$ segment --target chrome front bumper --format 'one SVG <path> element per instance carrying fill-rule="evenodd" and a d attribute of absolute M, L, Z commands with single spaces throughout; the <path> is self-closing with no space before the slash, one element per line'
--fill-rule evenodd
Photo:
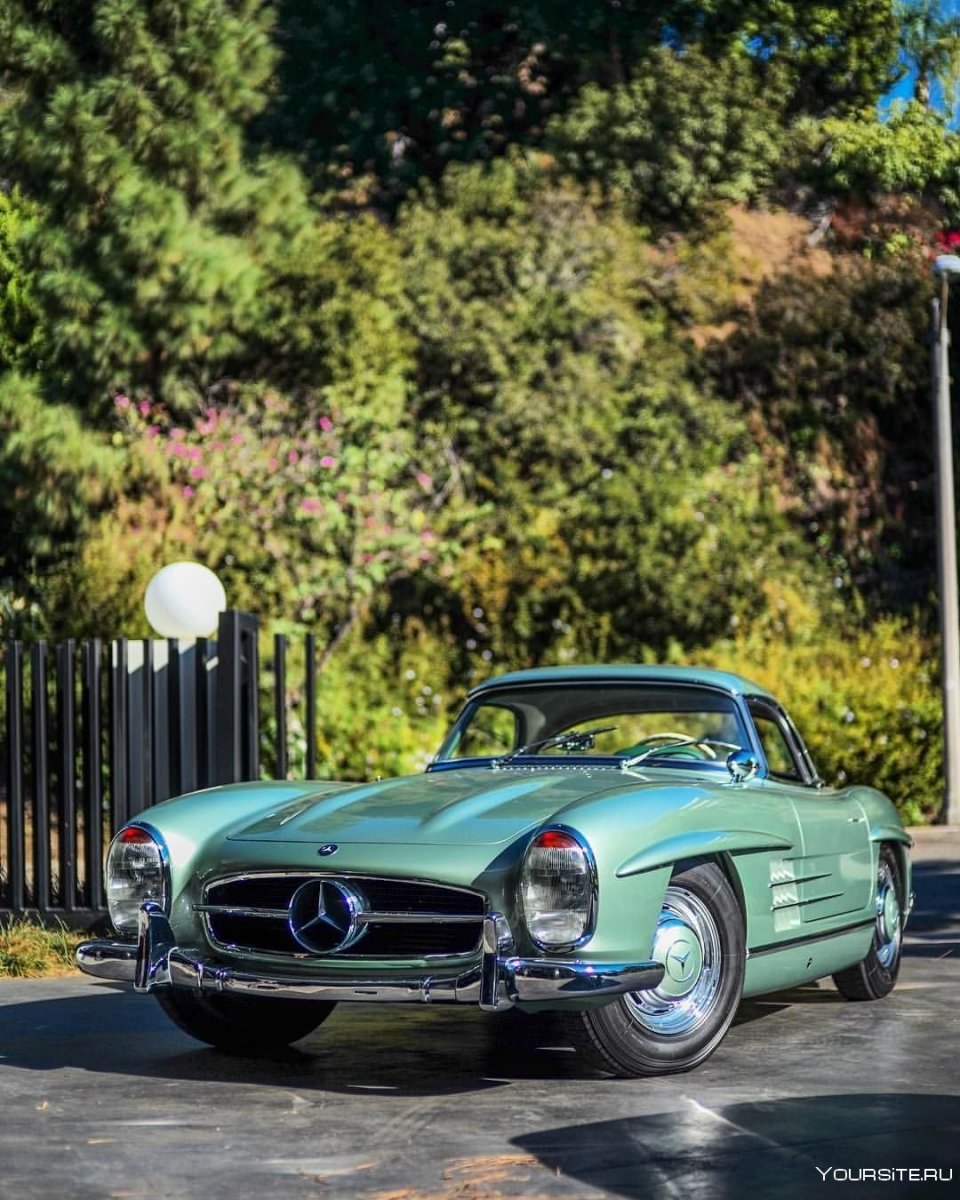
<path fill-rule="evenodd" d="M 75 956 L 82 971 L 99 978 L 133 983 L 137 991 L 147 993 L 168 986 L 210 991 L 289 999 L 349 1001 L 476 1003 L 486 1011 L 499 1011 L 520 1004 L 610 997 L 656 987 L 661 982 L 664 967 L 658 962 L 586 964 L 580 961 L 517 957 L 514 953 L 514 940 L 505 917 L 493 912 L 484 919 L 482 949 L 479 963 L 455 977 L 416 976 L 387 979 L 330 976 L 321 980 L 266 975 L 242 971 L 205 959 L 199 950 L 178 948 L 169 920 L 158 905 L 146 902 L 140 911 L 137 942 L 91 941 L 80 944 Z"/>

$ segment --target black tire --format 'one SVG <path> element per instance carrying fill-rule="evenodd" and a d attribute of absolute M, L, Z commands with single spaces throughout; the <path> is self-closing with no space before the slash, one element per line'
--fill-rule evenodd
<path fill-rule="evenodd" d="M 250 1055 L 282 1048 L 304 1037 L 325 1021 L 335 1007 L 335 1003 L 215 994 L 209 995 L 194 993 L 181 988 L 165 988 L 155 993 L 161 1008 L 172 1021 L 193 1038 L 225 1051 Z"/>
<path fill-rule="evenodd" d="M 686 1071 L 701 1064 L 717 1048 L 733 1019 L 741 996 L 745 964 L 744 924 L 736 896 L 722 871 L 715 864 L 701 863 L 674 873 L 667 890 L 659 922 L 654 957 L 668 964 L 668 973 L 659 988 L 626 995 L 603 1007 L 565 1015 L 566 1032 L 577 1048 L 595 1067 L 618 1076 L 629 1077 L 670 1074 Z M 701 967 L 688 992 L 673 995 L 688 982 L 681 977 L 691 954 L 699 955 Z M 670 961 L 678 965 L 672 973 L 669 968 Z M 691 939 L 692 930 L 700 931 Z"/>
<path fill-rule="evenodd" d="M 861 962 L 832 976 L 838 990 L 845 999 L 858 1001 L 882 999 L 892 991 L 897 981 L 902 956 L 904 898 L 902 877 L 896 853 L 889 845 L 882 845 L 879 850 L 875 901 L 876 919 L 870 950 Z"/>

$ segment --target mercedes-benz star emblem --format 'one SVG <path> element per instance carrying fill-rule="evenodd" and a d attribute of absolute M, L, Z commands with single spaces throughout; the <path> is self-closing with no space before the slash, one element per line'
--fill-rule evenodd
<path fill-rule="evenodd" d="M 318 847 L 317 854 L 320 856 L 327 857 L 336 853 L 339 848 L 338 844 L 332 843 L 328 843 Z"/>
<path fill-rule="evenodd" d="M 345 882 L 324 879 L 307 881 L 295 891 L 289 906 L 288 923 L 291 933 L 299 944 L 312 953 L 329 954 L 346 949 L 360 939 L 366 931 L 366 925 L 359 921 L 365 907 L 363 897 Z"/>

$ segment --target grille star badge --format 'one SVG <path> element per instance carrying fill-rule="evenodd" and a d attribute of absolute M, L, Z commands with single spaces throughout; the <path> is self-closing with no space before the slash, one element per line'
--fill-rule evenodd
<path fill-rule="evenodd" d="M 360 939 L 366 931 L 366 925 L 359 920 L 366 906 L 363 897 L 345 882 L 325 879 L 309 881 L 298 887 L 291 899 L 288 914 L 288 926 L 292 935 L 303 948 L 315 954 L 332 954 L 346 949 Z"/>

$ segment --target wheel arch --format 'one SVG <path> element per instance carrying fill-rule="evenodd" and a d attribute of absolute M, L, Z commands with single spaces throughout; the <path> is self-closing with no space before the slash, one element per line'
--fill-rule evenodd
<path fill-rule="evenodd" d="M 722 853 L 704 854 L 677 860 L 671 867 L 671 876 L 679 872 L 700 864 L 711 864 L 716 866 L 725 877 L 733 892 L 739 908 L 746 936 L 748 918 L 745 894 L 741 880 L 731 855 Z"/>

